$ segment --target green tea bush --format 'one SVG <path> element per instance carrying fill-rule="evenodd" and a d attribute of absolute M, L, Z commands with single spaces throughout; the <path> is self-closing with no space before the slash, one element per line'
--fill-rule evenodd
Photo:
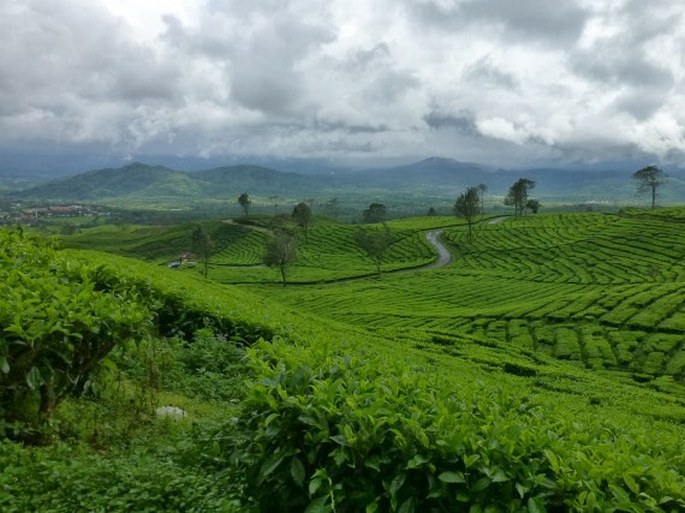
<path fill-rule="evenodd" d="M 20 231 L 1 231 L 0 236 L 0 325 L 0 418 L 6 422 L 25 421 L 32 423 L 49 418 L 58 404 L 71 394 L 79 393 L 88 388 L 92 376 L 116 344 L 144 336 L 151 324 L 151 315 L 140 303 L 138 294 L 122 279 L 113 287 L 104 288 L 99 282 L 103 268 L 62 259 L 46 242 L 26 235 Z"/>
<path fill-rule="evenodd" d="M 223 432 L 234 441 L 236 432 L 244 433 L 239 444 L 224 444 L 224 452 L 230 453 L 234 476 L 244 479 L 247 504 L 256 505 L 260 511 L 352 512 L 419 511 L 677 511 L 685 505 L 685 481 L 682 474 L 683 461 L 665 461 L 648 437 L 634 439 L 598 422 L 582 424 L 572 414 L 549 411 L 550 405 L 476 384 L 464 390 L 452 390 L 405 366 L 374 355 L 337 356 L 278 343 L 249 349 L 258 380 L 248 392 L 240 417 Z"/>
<path fill-rule="evenodd" d="M 232 341 L 216 335 L 210 330 L 205 328 L 195 332 L 190 341 L 185 341 L 178 337 L 161 341 L 153 339 L 148 339 L 133 347 L 120 346 L 112 353 L 112 358 L 117 364 L 119 369 L 135 382 L 144 384 L 149 388 L 156 388 L 207 401 L 226 401 L 237 400 L 244 392 L 243 382 L 246 377 L 247 369 L 243 350 Z"/>
<path fill-rule="evenodd" d="M 64 445 L 47 448 L 26 448 L 14 443 L 0 440 L 0 511 L 7 513 L 39 512 L 44 513 L 103 513 L 128 512 L 145 513 L 170 512 L 203 513 L 209 512 L 228 513 L 240 511 L 229 483 L 220 475 L 177 460 L 172 450 L 167 454 L 147 454 L 142 451 L 133 454 L 104 456 Z"/>

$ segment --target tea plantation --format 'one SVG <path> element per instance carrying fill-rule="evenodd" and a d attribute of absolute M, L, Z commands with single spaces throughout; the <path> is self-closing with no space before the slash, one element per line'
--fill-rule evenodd
<path fill-rule="evenodd" d="M 27 321 L 5 309 L 0 340 L 0 432 L 0 511 L 300 511 L 313 512 L 682 511 L 685 507 L 685 236 L 680 209 L 674 213 L 648 217 L 634 210 L 620 216 L 595 213 L 532 216 L 478 225 L 473 241 L 466 240 L 464 225 L 454 218 L 422 218 L 389 223 L 396 241 L 383 260 L 383 276 L 376 278 L 372 262 L 353 244 L 356 227 L 319 219 L 299 241 L 299 257 L 284 288 L 275 269 L 258 267 L 272 226 L 252 227 L 219 222 L 205 224 L 214 242 L 208 280 L 196 268 L 168 269 L 164 263 L 189 250 L 189 227 L 120 229 L 116 238 L 86 231 L 64 239 L 62 245 L 83 249 L 56 250 L 25 234 L 2 232 L 3 268 L 9 302 L 50 301 L 49 287 L 33 285 L 51 280 L 91 298 L 128 297 L 127 303 L 109 302 L 109 320 L 87 335 L 97 342 L 118 329 L 129 337 L 131 318 L 142 328 L 138 336 L 113 348 L 100 365 L 81 369 L 85 386 L 70 386 L 52 415 L 17 414 L 18 390 L 33 405 L 63 368 L 67 374 L 82 361 L 61 345 L 67 333 L 74 344 L 82 327 L 66 323 L 19 329 Z M 455 259 L 446 268 L 427 268 L 436 256 L 424 233 L 439 227 Z M 159 405 L 182 408 L 184 415 L 177 419 L 154 415 Z M 21 283 L 21 295 L 10 284 Z"/>

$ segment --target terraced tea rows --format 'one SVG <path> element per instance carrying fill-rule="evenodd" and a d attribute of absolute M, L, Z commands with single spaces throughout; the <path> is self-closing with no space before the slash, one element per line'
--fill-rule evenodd
<path fill-rule="evenodd" d="M 262 263 L 263 253 L 268 234 L 262 231 L 246 228 L 242 228 L 244 231 L 242 236 L 232 241 L 222 250 L 212 255 L 211 260 L 211 265 L 227 265 L 232 266 L 255 265 Z"/>
<path fill-rule="evenodd" d="M 675 223 L 636 219 L 629 219 L 599 214 L 555 215 L 495 225 L 484 225 L 473 244 L 465 245 L 461 240 L 463 230 L 446 229 L 446 237 L 460 247 L 463 261 L 459 263 L 464 274 L 484 274 L 538 281 L 549 281 L 559 283 L 587 283 L 610 284 L 682 280 L 685 276 L 682 261 L 685 250 L 685 239 L 682 234 L 682 226 Z"/>
<path fill-rule="evenodd" d="M 515 345 L 569 360 L 581 362 L 589 368 L 625 369 L 637 374 L 652 375 L 668 374 L 681 379 L 685 377 L 685 297 L 683 256 L 685 252 L 685 234 L 678 223 L 624 218 L 599 214 L 565 214 L 545 216 L 531 216 L 525 220 L 480 226 L 474 244 L 466 245 L 461 228 L 448 228 L 449 239 L 458 249 L 457 259 L 449 268 L 412 275 L 388 275 L 379 282 L 367 281 L 276 292 L 283 301 L 321 315 L 373 329 L 417 329 L 436 333 L 470 335 L 483 340 Z"/>

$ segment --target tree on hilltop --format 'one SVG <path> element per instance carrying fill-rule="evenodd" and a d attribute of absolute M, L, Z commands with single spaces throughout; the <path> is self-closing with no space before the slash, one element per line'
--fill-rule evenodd
<path fill-rule="evenodd" d="M 313 217 L 311 209 L 309 205 L 304 202 L 299 202 L 294 208 L 292 213 L 292 217 L 296 224 L 302 228 L 304 232 L 305 238 L 307 238 L 308 232 L 308 228 L 311 223 Z"/>
<path fill-rule="evenodd" d="M 207 232 L 206 232 L 201 224 L 197 223 L 192 233 L 192 243 L 194 252 L 195 252 L 201 256 L 204 266 L 204 277 L 206 278 L 208 274 L 208 264 L 209 254 L 212 246 L 212 242 Z"/>
<path fill-rule="evenodd" d="M 291 232 L 285 229 L 280 229 L 275 232 L 274 237 L 267 242 L 263 259 L 264 263 L 268 266 L 278 268 L 281 274 L 282 282 L 283 286 L 286 287 L 287 269 L 297 258 L 297 241 L 295 235 Z"/>
<path fill-rule="evenodd" d="M 249 209 L 251 205 L 251 200 L 248 194 L 244 192 L 239 196 L 238 201 L 239 204 L 243 210 L 244 214 L 244 216 L 247 216 L 249 212 Z"/>
<path fill-rule="evenodd" d="M 508 206 L 514 206 L 515 212 L 515 216 L 518 216 L 524 213 L 525 206 L 528 199 L 528 194 L 535 186 L 535 182 L 526 178 L 520 178 L 511 186 L 506 197 L 505 196 L 504 204 Z"/>
<path fill-rule="evenodd" d="M 367 257 L 371 259 L 375 265 L 378 278 L 381 278 L 382 268 L 382 263 L 387 251 L 395 242 L 395 237 L 387 225 L 384 224 L 382 230 L 364 229 L 360 227 L 355 234 L 355 241 L 357 245 Z"/>
<path fill-rule="evenodd" d="M 465 217 L 468 227 L 468 234 L 469 240 L 472 240 L 472 227 L 474 219 L 479 213 L 481 210 L 480 196 L 478 187 L 470 187 L 463 193 L 459 195 L 454 205 L 454 211 L 457 216 Z"/>
<path fill-rule="evenodd" d="M 656 192 L 658 187 L 666 182 L 667 176 L 661 169 L 654 165 L 650 165 L 635 172 L 632 177 L 637 183 L 637 192 L 640 193 L 651 189 L 651 208 L 655 209 Z"/>
<path fill-rule="evenodd" d="M 364 210 L 363 215 L 363 221 L 366 223 L 380 223 L 385 220 L 386 212 L 386 207 L 381 203 L 374 202 L 370 205 L 368 209 Z"/>

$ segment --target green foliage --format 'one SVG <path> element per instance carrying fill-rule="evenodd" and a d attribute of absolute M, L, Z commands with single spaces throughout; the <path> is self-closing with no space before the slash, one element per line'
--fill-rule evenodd
<path fill-rule="evenodd" d="M 78 234 L 62 238 L 61 243 L 63 247 L 78 249 L 92 249 L 164 263 L 177 259 L 181 255 L 193 251 L 192 242 L 192 234 L 198 223 L 184 223 L 171 226 L 154 226 L 106 225 L 83 230 Z M 199 223 L 213 244 L 212 262 L 218 258 L 220 263 L 224 260 L 216 256 L 231 253 L 235 245 L 244 245 L 243 241 L 253 235 L 253 231 L 235 224 L 218 221 L 204 221 Z"/>
<path fill-rule="evenodd" d="M 592 214 L 542 215 L 485 225 L 469 248 L 458 245 L 466 229 L 462 224 L 444 231 L 459 251 L 454 265 L 440 270 L 390 275 L 382 282 L 365 280 L 284 288 L 267 285 L 252 288 L 263 297 L 184 273 L 95 252 L 69 252 L 65 258 L 107 265 L 98 275 L 96 290 L 108 291 L 124 285 L 152 311 L 159 331 L 173 339 L 117 347 L 111 355 L 124 375 L 123 390 L 149 382 L 188 407 L 192 418 L 178 423 L 179 436 L 161 430 L 162 422 L 140 414 L 141 425 L 152 426 L 147 443 L 140 432 L 131 443 L 142 444 L 140 452 L 85 456 L 71 452 L 34 453 L 14 446 L 0 454 L 0 492 L 0 510 L 60 511 L 61 503 L 78 512 L 73 499 L 81 494 L 88 510 L 231 510 L 233 498 L 242 494 L 240 510 L 289 511 L 681 511 L 685 506 L 682 382 L 685 365 L 682 252 L 685 242 L 678 223 Z M 364 263 L 362 254 L 345 249 L 354 239 L 354 228 L 318 222 L 302 247 L 302 268 L 311 276 L 348 276 Z M 401 239 L 390 248 L 387 266 L 404 267 L 425 257 L 421 230 L 442 218 L 405 221 L 394 229 Z M 190 410 L 204 411 L 210 403 L 225 419 L 216 432 Z M 66 403 L 64 426 L 92 405 L 83 399 Z M 98 438 L 107 445 L 123 439 L 133 418 Z M 164 450 L 153 450 L 150 440 L 168 436 Z M 300 314 L 274 303 L 273 298 L 301 309 Z M 248 371 L 241 346 L 250 346 Z M 102 485 L 102 502 L 92 497 Z"/>
<path fill-rule="evenodd" d="M 62 258 L 46 243 L 18 232 L 1 231 L 0 239 L 0 320 L 0 417 L 10 421 L 18 419 L 33 422 L 50 417 L 58 404 L 71 394 L 79 393 L 88 388 L 91 377 L 117 343 L 143 338 L 150 326 L 151 316 L 140 303 L 140 297 L 125 280 L 105 284 L 103 278 L 109 272 L 101 266 L 81 264 Z"/>
<path fill-rule="evenodd" d="M 239 196 L 238 201 L 238 202 L 240 206 L 243 210 L 245 216 L 247 216 L 248 215 L 251 202 L 250 198 L 248 194 L 244 192 Z"/>
<path fill-rule="evenodd" d="M 471 241 L 473 233 L 472 230 L 472 225 L 475 218 L 481 211 L 481 201 L 479 187 L 469 187 L 464 193 L 460 194 L 455 202 L 454 207 L 455 214 L 464 218 L 467 222 L 469 239 Z"/>
<path fill-rule="evenodd" d="M 387 210 L 384 204 L 374 202 L 363 212 L 362 217 L 364 223 L 380 223 L 386 220 Z"/>
<path fill-rule="evenodd" d="M 212 242 L 209 236 L 201 224 L 197 223 L 191 235 L 192 246 L 195 251 L 201 256 L 204 269 L 204 277 L 207 278 L 208 272 L 208 264 L 210 252 L 212 246 Z"/>
<path fill-rule="evenodd" d="M 235 342 L 216 335 L 210 329 L 204 328 L 195 332 L 191 340 L 186 341 L 176 337 L 161 342 L 153 339 L 146 340 L 134 347 L 119 346 L 112 356 L 119 369 L 136 382 L 145 384 L 146 388 L 153 388 L 207 401 L 236 401 L 244 392 L 243 382 L 247 373 L 244 357 L 244 352 Z"/>
<path fill-rule="evenodd" d="M 377 275 L 380 278 L 382 270 L 382 264 L 388 251 L 396 241 L 396 237 L 387 225 L 383 225 L 382 230 L 363 229 L 359 228 L 355 234 L 355 241 L 360 250 L 370 259 L 372 260 L 375 266 Z"/>
<path fill-rule="evenodd" d="M 270 267 L 275 267 L 279 269 L 281 275 L 283 287 L 286 285 L 286 274 L 287 268 L 297 259 L 297 240 L 293 234 L 286 230 L 279 230 L 274 235 L 267 243 L 263 259 L 265 264 Z"/>
<path fill-rule="evenodd" d="M 637 171 L 633 174 L 633 178 L 636 182 L 638 192 L 650 191 L 651 195 L 651 208 L 655 209 L 656 194 L 657 188 L 666 182 L 667 176 L 661 169 L 654 165 L 649 165 Z"/>
<path fill-rule="evenodd" d="M 237 426 L 226 427 L 232 433 L 237 427 L 245 436 L 236 450 L 232 445 L 223 449 L 232 453 L 234 475 L 244 477 L 248 500 L 255 502 L 261 511 L 457 511 L 469 507 L 471 511 L 599 511 L 627 508 L 631 511 L 674 511 L 685 505 L 685 482 L 678 470 L 681 463 L 660 461 L 646 438 L 635 439 L 614 427 L 609 429 L 600 422 L 585 422 L 556 410 L 554 417 L 547 414 L 551 405 L 478 385 L 459 391 L 409 370 L 406 365 L 368 354 L 344 357 L 305 350 L 296 351 L 288 344 L 255 347 L 251 354 L 258 380 L 249 391 Z"/>
<path fill-rule="evenodd" d="M 308 229 L 312 221 L 313 217 L 310 206 L 304 202 L 300 202 L 293 208 L 292 216 L 297 225 L 301 227 L 304 232 L 306 238 L 308 234 Z"/>
<path fill-rule="evenodd" d="M 525 205 L 525 208 L 531 210 L 532 214 L 537 214 L 542 205 L 541 204 L 538 199 L 528 199 Z"/>
<path fill-rule="evenodd" d="M 128 512 L 155 513 L 160 511 L 207 512 L 231 513 L 239 511 L 229 485 L 220 476 L 202 469 L 200 465 L 190 465 L 181 461 L 173 448 L 158 454 L 141 451 L 133 454 L 104 456 L 63 445 L 52 448 L 24 448 L 16 444 L 0 441 L 0 510 L 4 513 L 38 512 L 43 513 Z"/>
<path fill-rule="evenodd" d="M 506 197 L 505 196 L 504 204 L 508 206 L 514 206 L 515 212 L 515 216 L 517 216 L 524 213 L 525 207 L 528 200 L 528 192 L 535 187 L 535 182 L 526 178 L 520 178 L 511 186 Z"/>

